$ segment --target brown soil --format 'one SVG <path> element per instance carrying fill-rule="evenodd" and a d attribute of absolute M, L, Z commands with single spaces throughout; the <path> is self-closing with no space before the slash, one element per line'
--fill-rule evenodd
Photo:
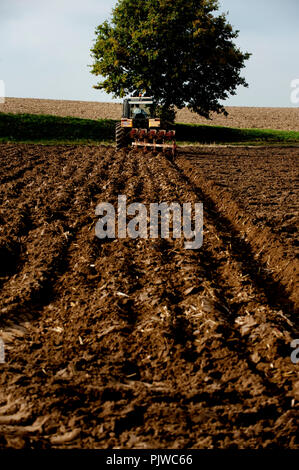
<path fill-rule="evenodd" d="M 188 123 L 216 125 L 243 128 L 266 128 L 282 130 L 290 130 L 299 131 L 299 108 L 270 108 L 248 107 L 231 107 L 227 106 L 229 117 L 216 114 L 212 115 L 212 120 L 207 120 L 190 111 L 186 108 L 177 112 L 177 122 Z M 70 116 L 82 118 L 97 119 L 119 119 L 122 111 L 122 105 L 118 103 L 88 102 L 84 101 L 53 100 L 35 99 L 6 98 L 5 103 L 0 105 L 0 112 L 43 114 L 47 114 L 59 116 Z"/>
<path fill-rule="evenodd" d="M 6 362 L 0 365 L 0 447 L 87 448 L 298 448 L 299 368 L 290 361 L 290 341 L 299 337 L 295 314 L 298 300 L 295 282 L 298 268 L 294 255 L 296 202 L 293 196 L 298 149 L 189 149 L 182 151 L 174 163 L 164 156 L 123 151 L 118 153 L 113 148 L 80 146 L 0 145 L 1 211 L 0 215 L 1 293 L 0 319 L 1 335 L 5 344 Z M 174 239 L 102 241 L 95 237 L 95 207 L 100 202 L 116 203 L 118 194 L 126 194 L 129 202 L 204 202 L 204 244 L 200 250 L 184 250 L 183 240 Z"/>

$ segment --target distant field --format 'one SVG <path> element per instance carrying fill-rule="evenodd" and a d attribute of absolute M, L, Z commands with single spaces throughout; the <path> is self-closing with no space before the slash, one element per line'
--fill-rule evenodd
<path fill-rule="evenodd" d="M 299 108 L 269 108 L 247 107 L 226 107 L 229 113 L 229 117 L 215 115 L 212 120 L 207 120 L 202 118 L 186 109 L 179 111 L 177 115 L 177 122 L 199 124 L 209 124 L 215 126 L 223 126 L 247 129 L 265 129 L 288 130 L 299 131 Z M 0 112 L 5 113 L 11 113 L 48 114 L 58 116 L 69 116 L 90 119 L 119 119 L 121 112 L 121 104 L 117 103 L 90 102 L 84 101 L 52 100 L 10 98 L 6 98 L 5 104 L 0 104 Z"/>

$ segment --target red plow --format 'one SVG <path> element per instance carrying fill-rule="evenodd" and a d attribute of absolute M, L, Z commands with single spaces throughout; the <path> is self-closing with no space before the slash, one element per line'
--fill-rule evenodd
<path fill-rule="evenodd" d="M 175 138 L 175 131 L 173 130 L 168 131 L 164 130 L 149 129 L 143 129 L 133 128 L 130 132 L 129 136 L 132 141 L 132 146 L 136 148 L 144 148 L 144 150 L 151 149 L 154 151 L 160 151 L 167 152 L 171 151 L 173 158 L 176 154 L 176 150 L 177 148 Z"/>

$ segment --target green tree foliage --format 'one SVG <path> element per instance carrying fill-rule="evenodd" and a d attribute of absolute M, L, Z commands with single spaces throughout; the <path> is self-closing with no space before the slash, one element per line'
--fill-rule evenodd
<path fill-rule="evenodd" d="M 106 21 L 97 27 L 95 41 L 91 52 L 94 60 L 91 72 L 103 79 L 93 88 L 102 89 L 116 97 L 120 97 L 141 92 L 154 97 L 156 103 L 168 114 L 176 107 L 180 109 L 186 106 L 193 111 L 207 118 L 213 112 L 228 114 L 219 102 L 236 93 L 236 89 L 238 85 L 248 86 L 244 78 L 239 74 L 250 54 L 241 52 L 233 42 L 240 31 L 235 31 L 227 21 L 225 14 L 218 14 L 219 5 L 217 0 L 119 0 L 112 13 L 111 22 Z"/>

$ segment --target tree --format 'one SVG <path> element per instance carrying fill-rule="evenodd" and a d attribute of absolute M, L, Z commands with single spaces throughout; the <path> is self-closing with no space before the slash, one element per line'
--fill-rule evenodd
<path fill-rule="evenodd" d="M 102 89 L 116 97 L 143 92 L 154 98 L 156 104 L 167 114 L 176 108 L 180 109 L 186 106 L 193 111 L 205 117 L 209 118 L 211 112 L 228 114 L 219 101 L 236 94 L 236 88 L 240 85 L 249 86 L 239 74 L 250 54 L 241 52 L 232 41 L 238 37 L 239 31 L 235 31 L 227 21 L 225 14 L 215 15 L 219 8 L 218 0 L 119 0 L 112 12 L 111 22 L 106 21 L 97 27 L 95 41 L 91 50 L 94 61 L 91 72 L 103 79 L 93 88 Z"/>

